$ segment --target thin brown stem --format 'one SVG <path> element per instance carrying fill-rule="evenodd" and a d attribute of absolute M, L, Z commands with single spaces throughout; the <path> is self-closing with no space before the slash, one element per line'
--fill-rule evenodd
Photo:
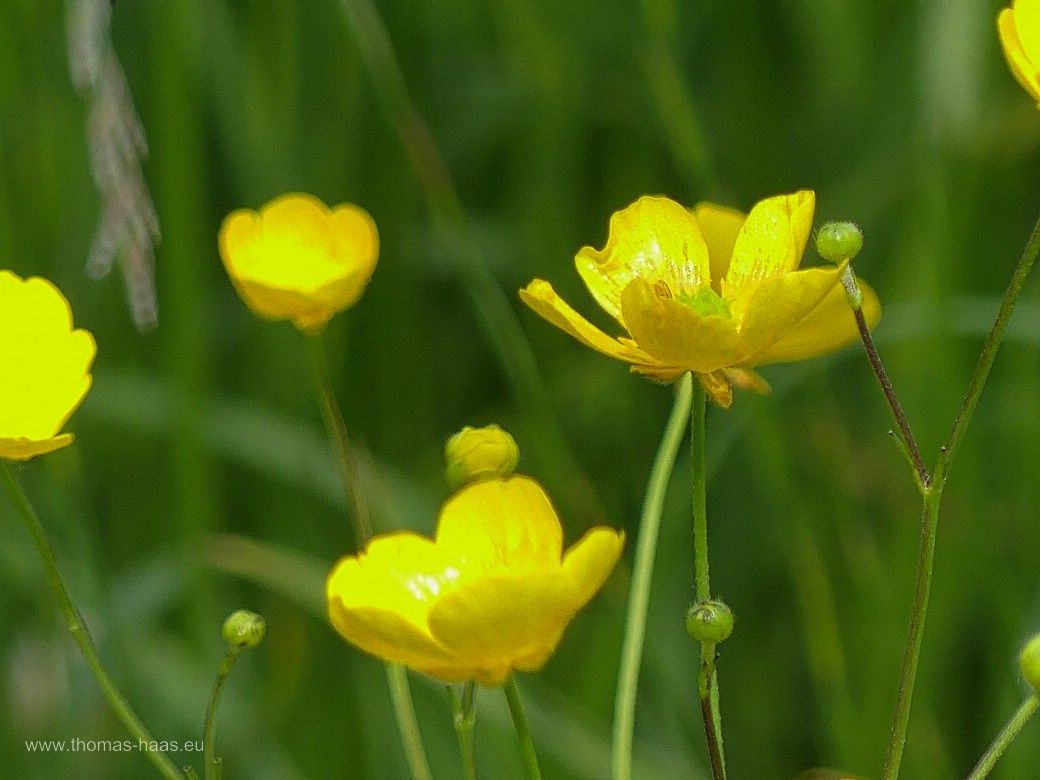
<path fill-rule="evenodd" d="M 702 645 L 703 658 L 701 665 L 698 683 L 698 688 L 700 707 L 705 730 L 706 741 L 711 765 L 713 780 L 725 780 L 726 776 L 725 764 L 721 747 L 720 736 L 716 729 L 715 708 L 712 701 L 712 692 L 717 686 L 714 658 L 714 645 Z"/>

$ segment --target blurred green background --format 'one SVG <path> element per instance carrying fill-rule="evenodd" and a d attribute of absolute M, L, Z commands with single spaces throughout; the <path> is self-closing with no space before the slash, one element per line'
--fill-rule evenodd
<path fill-rule="evenodd" d="M 609 214 L 647 192 L 749 208 L 759 197 L 809 186 L 818 192 L 818 218 L 860 221 L 867 244 L 856 266 L 884 301 L 877 340 L 929 461 L 949 429 L 976 356 L 1039 204 L 1040 116 L 1006 71 L 994 30 L 999 3 L 962 0 L 738 0 L 703 2 L 592 0 L 389 0 L 377 3 L 412 97 L 445 161 L 464 214 L 424 157 L 418 174 L 385 111 L 363 54 L 381 55 L 335 0 L 122 0 L 113 7 L 113 38 L 152 149 L 144 169 L 165 235 L 157 252 L 158 330 L 139 336 L 129 317 L 118 272 L 96 284 L 83 271 L 100 209 L 86 153 L 86 103 L 69 84 L 63 4 L 57 0 L 0 2 L 0 267 L 54 279 L 99 343 L 94 389 L 71 423 L 79 444 L 19 469 L 111 671 L 158 739 L 199 739 L 206 697 L 222 651 L 218 627 L 228 611 L 248 606 L 269 618 L 268 640 L 234 669 L 218 724 L 226 778 L 406 777 L 380 665 L 344 644 L 323 620 L 322 576 L 351 545 L 342 500 L 311 386 L 303 339 L 290 325 L 257 321 L 238 301 L 218 261 L 215 234 L 225 213 L 295 189 L 365 206 L 380 224 L 381 262 L 362 301 L 330 324 L 326 340 L 348 426 L 361 445 L 377 528 L 431 531 L 444 487 L 442 441 L 465 424 L 501 423 L 520 440 L 523 469 L 548 486 L 573 540 L 594 522 L 624 526 L 634 541 L 643 488 L 673 393 L 582 347 L 522 308 L 514 291 L 537 274 L 598 323 L 606 325 L 572 268 L 581 244 L 603 245 Z M 890 415 L 858 348 L 828 358 L 762 371 L 776 389 L 771 398 L 740 394 L 730 411 L 709 409 L 709 503 L 713 586 L 739 617 L 719 662 L 725 734 L 732 778 L 787 778 L 825 764 L 876 777 L 887 738 L 912 588 L 919 506 L 909 472 L 889 437 Z M 946 491 L 933 593 L 904 768 L 906 778 L 963 777 L 1024 694 L 1015 655 L 1040 624 L 1040 374 L 1040 308 L 1034 282 L 1027 288 Z M 24 529 L 7 500 L 0 500 L 1 766 L 6 777 L 145 777 L 152 770 L 139 754 L 27 754 L 24 740 L 124 738 L 65 632 Z M 637 715 L 637 775 L 643 779 L 704 777 L 704 746 L 695 697 L 696 649 L 682 628 L 693 587 L 688 454 L 684 449 L 667 498 Z M 631 551 L 601 596 L 579 616 L 544 672 L 520 679 L 547 778 L 604 778 Z M 458 776 L 457 753 L 443 686 L 411 678 L 435 777 Z M 502 695 L 478 694 L 478 762 L 488 778 L 520 776 Z M 1018 779 L 1040 773 L 1040 724 L 1031 723 L 994 775 Z M 201 767 L 201 756 L 179 752 L 172 759 Z"/>

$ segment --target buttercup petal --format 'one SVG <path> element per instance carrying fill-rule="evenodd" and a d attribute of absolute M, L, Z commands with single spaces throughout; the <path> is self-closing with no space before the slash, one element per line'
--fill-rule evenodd
<path fill-rule="evenodd" d="M 765 279 L 752 288 L 740 332 L 744 356 L 740 365 L 752 366 L 762 362 L 756 357 L 809 315 L 836 286 L 840 286 L 840 277 L 843 267 L 822 267 L 802 270 Z"/>
<path fill-rule="evenodd" d="M 632 280 L 638 277 L 654 282 L 663 282 L 675 296 L 692 293 L 710 282 L 710 266 L 707 247 L 695 217 L 680 204 L 665 197 L 644 196 L 626 208 L 613 214 L 610 221 L 608 240 L 602 251 L 586 245 L 580 250 L 575 259 L 577 270 L 600 306 L 624 325 L 621 301 L 622 293 Z"/>
<path fill-rule="evenodd" d="M 793 271 L 798 267 L 811 230 L 815 203 L 815 193 L 805 190 L 791 194 L 776 196 L 761 201 L 751 210 L 736 239 L 730 264 L 722 285 L 723 296 L 739 302 L 750 286 L 759 281 Z M 740 317 L 736 310 L 733 315 Z"/>
<path fill-rule="evenodd" d="M 528 477 L 515 476 L 508 479 L 489 479 L 468 484 L 452 496 L 442 508 L 437 527 L 436 543 L 441 553 L 459 559 L 463 578 L 467 581 L 488 572 L 508 571 L 515 575 L 538 570 L 554 570 L 559 568 L 562 553 L 563 535 L 561 525 L 547 495 L 538 483 Z"/>
<path fill-rule="evenodd" d="M 755 356 L 754 363 L 759 364 L 804 360 L 833 351 L 856 340 L 858 336 L 858 331 L 853 313 L 846 299 L 844 288 L 839 284 L 802 320 L 783 334 L 777 341 Z M 880 319 L 880 303 L 874 290 L 860 280 L 859 287 L 863 294 L 862 309 L 869 328 L 873 328 Z"/>
<path fill-rule="evenodd" d="M 721 316 L 701 316 L 679 301 L 672 298 L 660 298 L 647 280 L 635 279 L 622 293 L 622 306 L 626 323 L 637 344 L 659 362 L 701 373 L 709 372 L 733 363 L 740 354 L 740 339 L 734 321 Z"/>
<path fill-rule="evenodd" d="M 1004 54 L 1010 70 L 1018 82 L 1035 100 L 1040 101 L 1040 59 L 1031 59 L 1027 53 L 1020 37 L 1020 23 L 1017 17 L 1017 10 L 1005 9 L 998 15 L 998 30 Z"/>
<path fill-rule="evenodd" d="M 701 202 L 693 210 L 706 243 L 709 253 L 712 283 L 716 291 L 720 291 L 720 283 L 728 271 L 737 237 L 747 217 L 743 212 L 708 202 Z"/>
<path fill-rule="evenodd" d="M 1023 50 L 1026 56 L 1034 65 L 1034 72 L 1040 63 L 1040 0 L 1014 0 L 1013 9 L 1017 34 Z"/>
<path fill-rule="evenodd" d="M 544 319 L 570 335 L 586 346 L 610 357 L 628 362 L 638 362 L 653 363 L 652 358 L 639 350 L 616 339 L 608 336 L 581 316 L 556 294 L 550 283 L 540 279 L 535 279 L 519 293 L 523 302 Z"/>
<path fill-rule="evenodd" d="M 555 647 L 554 642 L 575 613 L 571 582 L 557 570 L 517 576 L 502 575 L 485 577 L 469 586 L 457 589 L 439 599 L 430 611 L 429 624 L 432 635 L 464 664 L 478 670 L 477 679 L 488 685 L 502 684 L 517 659 L 549 655 Z"/>
<path fill-rule="evenodd" d="M 601 587 L 613 570 L 623 551 L 625 542 L 625 532 L 603 527 L 598 527 L 590 530 L 568 550 L 563 559 L 563 571 L 570 579 L 573 586 L 573 606 L 575 611 L 585 605 Z"/>
<path fill-rule="evenodd" d="M 444 666 L 453 664 L 455 659 L 425 632 L 396 612 L 370 607 L 360 607 L 346 608 L 338 597 L 328 599 L 328 615 L 333 626 L 341 636 L 359 648 L 375 656 L 421 670 L 434 666 Z"/>
<path fill-rule="evenodd" d="M 73 434 L 67 433 L 39 440 L 33 440 L 22 437 L 18 438 L 6 438 L 0 437 L 0 459 L 23 461 L 36 456 L 49 453 L 70 445 L 74 440 Z"/>

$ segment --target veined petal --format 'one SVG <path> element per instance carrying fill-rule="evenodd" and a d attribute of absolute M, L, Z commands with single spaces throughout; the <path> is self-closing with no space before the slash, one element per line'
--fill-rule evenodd
<path fill-rule="evenodd" d="M 740 339 L 734 321 L 721 316 L 702 316 L 674 298 L 659 298 L 647 280 L 635 279 L 622 293 L 622 304 L 625 320 L 634 339 L 639 346 L 659 362 L 701 373 L 709 372 L 733 363 L 740 354 Z"/>
<path fill-rule="evenodd" d="M 575 311 L 561 298 L 555 292 L 550 283 L 540 279 L 535 279 L 519 293 L 522 301 L 543 318 L 570 335 L 586 346 L 610 357 L 628 362 L 641 362 L 652 363 L 653 359 L 641 351 L 608 336 Z"/>
<path fill-rule="evenodd" d="M 1034 65 L 1034 71 L 1040 62 L 1040 0 L 1014 0 L 1013 6 L 1015 25 L 1020 43 L 1025 54 Z"/>
<path fill-rule="evenodd" d="M 833 351 L 855 340 L 859 336 L 854 315 L 846 299 L 844 288 L 839 284 L 802 320 L 783 334 L 778 340 L 753 358 L 754 365 L 803 360 Z M 869 328 L 873 328 L 880 319 L 880 303 L 873 289 L 859 280 L 859 287 L 863 294 L 862 309 Z"/>
<path fill-rule="evenodd" d="M 735 242 L 731 261 L 722 285 L 723 297 L 734 300 L 742 299 L 744 291 L 756 282 L 793 271 L 799 266 L 811 229 L 816 197 L 812 191 L 804 190 L 792 194 L 770 197 L 755 205 L 740 230 Z"/>
<path fill-rule="evenodd" d="M 761 361 L 754 357 L 773 344 L 809 315 L 836 286 L 840 286 L 840 275 L 844 268 L 831 266 L 806 269 L 765 279 L 752 288 L 740 330 L 740 337 L 745 356 L 737 363 L 751 367 Z"/>
<path fill-rule="evenodd" d="M 574 588 L 573 595 L 575 611 L 585 605 L 601 587 L 616 565 L 624 548 L 625 536 L 624 532 L 604 527 L 597 527 L 590 530 L 566 552 L 563 561 L 563 571 L 570 579 Z"/>
<path fill-rule="evenodd" d="M 1004 9 L 998 16 L 998 30 L 1005 58 L 1012 73 L 1020 84 L 1035 100 L 1040 101 L 1040 59 L 1031 59 L 1024 46 L 1020 33 L 1020 22 L 1016 3 L 1016 10 Z M 1036 36 L 1040 39 L 1040 31 Z"/>
<path fill-rule="evenodd" d="M 601 251 L 587 245 L 579 251 L 575 259 L 577 270 L 600 306 L 623 324 L 621 294 L 632 280 L 639 277 L 652 282 L 661 281 L 670 289 L 672 295 L 690 294 L 710 282 L 710 266 L 707 247 L 695 217 L 681 205 L 665 197 L 644 196 L 626 208 L 612 214 L 607 243 Z"/>
<path fill-rule="evenodd" d="M 436 544 L 441 553 L 459 559 L 462 577 L 466 581 L 489 572 L 504 570 L 517 574 L 540 570 L 558 570 L 561 561 L 563 538 L 561 525 L 547 495 L 538 483 L 527 477 L 515 476 L 508 479 L 489 479 L 470 483 L 453 495 L 442 508 L 437 527 Z"/>
<path fill-rule="evenodd" d="M 708 202 L 701 202 L 693 210 L 706 243 L 709 253 L 712 283 L 716 291 L 720 291 L 721 280 L 725 277 L 729 267 L 737 237 L 747 217 L 743 212 Z"/>
<path fill-rule="evenodd" d="M 573 603 L 571 582 L 557 571 L 537 572 L 518 577 L 506 575 L 485 577 L 471 586 L 460 588 L 444 596 L 430 610 L 429 624 L 432 635 L 463 664 L 480 670 L 476 678 L 492 686 L 503 682 L 516 660 L 534 655 L 547 658 L 576 610 Z"/>
<path fill-rule="evenodd" d="M 67 433 L 39 440 L 32 440 L 24 437 L 8 438 L 0 437 L 0 460 L 4 459 L 20 461 L 27 460 L 38 455 L 46 454 L 55 451 L 71 444 L 74 440 L 73 434 Z"/>

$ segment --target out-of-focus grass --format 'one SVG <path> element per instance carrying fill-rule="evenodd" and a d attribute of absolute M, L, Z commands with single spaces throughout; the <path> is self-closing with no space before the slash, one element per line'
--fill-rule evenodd
<path fill-rule="evenodd" d="M 67 80 L 62 3 L 13 0 L 0 5 L 0 266 L 55 279 L 99 342 L 96 388 L 73 423 L 78 445 L 21 469 L 107 662 L 157 737 L 198 739 L 207 689 L 219 660 L 218 626 L 226 611 L 245 605 L 268 615 L 269 639 L 234 670 L 218 732 L 229 777 L 399 777 L 406 773 L 378 665 L 342 644 L 323 621 L 315 582 L 349 546 L 298 333 L 253 319 L 235 297 L 216 259 L 215 232 L 225 212 L 294 189 L 363 204 L 380 223 L 381 263 L 363 300 L 329 327 L 331 362 L 351 430 L 364 448 L 378 527 L 431 530 L 442 497 L 440 446 L 461 425 L 496 421 L 520 434 L 525 468 L 549 485 L 574 539 L 593 519 L 633 527 L 671 393 L 578 346 L 518 306 L 513 290 L 537 274 L 592 313 L 570 261 L 579 245 L 603 243 L 609 214 L 644 192 L 665 193 L 688 203 L 715 197 L 745 209 L 761 196 L 805 186 L 818 190 L 819 219 L 858 219 L 868 238 L 857 268 L 886 304 L 877 337 L 924 450 L 932 452 L 948 431 L 980 343 L 1036 209 L 1040 117 L 1006 72 L 994 36 L 995 3 L 769 2 L 379 2 L 408 89 L 456 181 L 469 241 L 520 323 L 545 385 L 549 409 L 533 408 L 516 393 L 459 275 L 458 247 L 438 229 L 405 154 L 383 115 L 338 0 L 115 4 L 113 34 L 152 147 L 146 171 L 165 231 L 157 262 L 161 325 L 150 337 L 133 332 L 116 279 L 88 283 L 82 271 L 97 214 L 84 143 L 84 107 Z M 815 764 L 877 774 L 889 724 L 912 584 L 918 506 L 906 466 L 885 433 L 892 426 L 865 362 L 853 348 L 833 359 L 765 370 L 777 393 L 708 413 L 713 581 L 739 618 L 719 664 L 727 747 L 734 777 L 789 777 Z M 949 482 L 906 766 L 907 777 L 962 776 L 1022 696 L 1014 660 L 1019 643 L 1040 625 L 1038 308 L 1031 284 Z M 24 739 L 123 738 L 66 639 L 16 517 L 1 507 L 0 576 L 8 595 L 0 612 L 0 674 L 8 717 L 0 724 L 0 764 L 10 776 L 139 777 L 149 770 L 140 756 L 109 753 L 26 754 Z M 693 691 L 695 651 L 681 627 L 692 589 L 687 470 L 681 459 L 668 501 L 654 586 L 636 729 L 641 777 L 699 776 L 704 751 Z M 521 680 L 549 777 L 603 777 L 626 584 L 624 569 L 573 626 L 544 673 Z M 443 689 L 415 681 L 417 705 L 436 777 L 456 774 L 456 750 Z M 479 696 L 478 761 L 495 777 L 520 774 L 500 696 Z M 547 447 L 564 441 L 603 506 L 594 519 Z M 999 766 L 1000 777 L 1035 774 L 1040 730 L 1028 727 Z M 230 533 L 253 541 L 229 548 Z"/>

